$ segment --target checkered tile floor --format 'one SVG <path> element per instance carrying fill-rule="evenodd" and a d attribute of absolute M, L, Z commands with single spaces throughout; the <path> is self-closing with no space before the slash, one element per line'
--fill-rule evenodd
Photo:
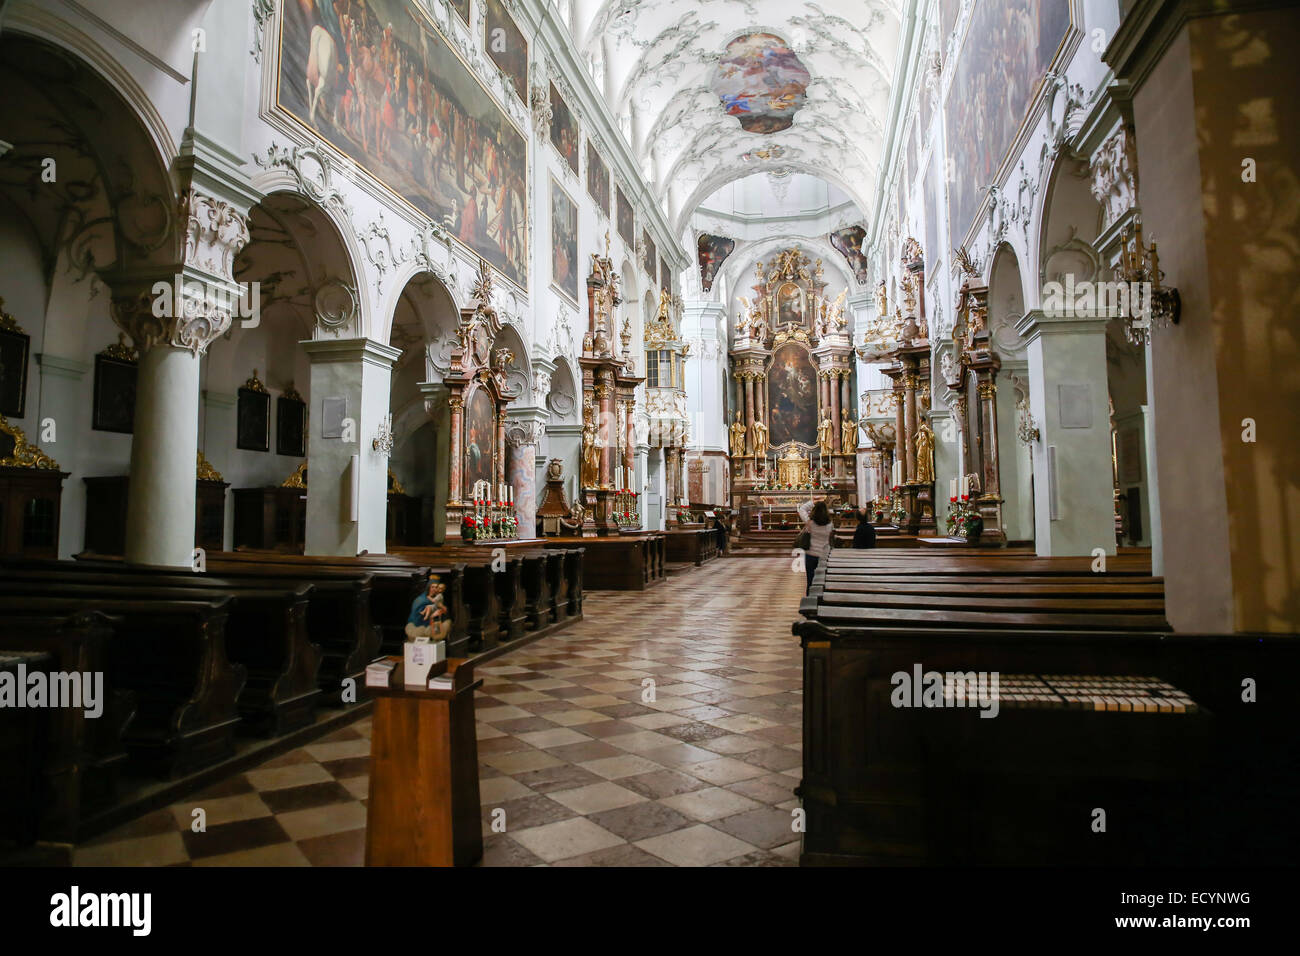
<path fill-rule="evenodd" d="M 587 592 L 583 622 L 477 669 L 485 684 L 476 701 L 485 866 L 578 865 L 780 866 L 796 864 L 799 844 L 791 813 L 801 765 L 801 664 L 798 644 L 789 631 L 805 579 L 789 570 L 788 559 L 717 560 L 645 592 Z M 370 724 L 367 718 L 225 781 L 179 804 L 147 815 L 76 848 L 76 865 L 359 865 L 363 862 Z M 206 812 L 206 832 L 192 831 L 195 808 Z"/>

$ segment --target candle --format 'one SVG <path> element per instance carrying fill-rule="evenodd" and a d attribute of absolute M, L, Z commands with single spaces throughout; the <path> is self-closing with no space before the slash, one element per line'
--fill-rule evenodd
<path fill-rule="evenodd" d="M 970 480 L 969 476 L 963 476 L 961 480 L 961 493 L 963 497 L 969 496 Z"/>
<path fill-rule="evenodd" d="M 950 480 L 950 498 L 954 498 L 957 497 L 957 480 L 955 477 Z"/>

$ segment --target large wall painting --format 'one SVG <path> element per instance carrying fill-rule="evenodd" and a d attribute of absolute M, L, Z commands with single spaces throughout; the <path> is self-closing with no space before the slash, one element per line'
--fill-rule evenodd
<path fill-rule="evenodd" d="M 804 290 L 797 284 L 793 282 L 785 282 L 776 289 L 776 310 L 777 324 L 782 327 L 791 325 L 809 327 Z"/>
<path fill-rule="evenodd" d="M 653 282 L 655 281 L 657 274 L 657 249 L 648 231 L 643 229 L 643 237 L 644 253 L 643 266 Z"/>
<path fill-rule="evenodd" d="M 697 254 L 700 271 L 702 289 L 705 293 L 711 291 L 714 280 L 724 261 L 735 249 L 736 240 L 730 238 L 708 234 L 701 234 L 697 241 Z"/>
<path fill-rule="evenodd" d="M 553 177 L 550 181 L 551 206 L 552 284 L 576 305 L 578 300 L 577 206 Z"/>
<path fill-rule="evenodd" d="M 587 185 L 588 193 L 595 202 L 598 208 L 608 217 L 611 211 L 610 176 L 608 168 L 602 159 L 597 148 L 592 140 L 587 139 Z"/>
<path fill-rule="evenodd" d="M 490 58 L 511 80 L 515 95 L 522 101 L 526 101 L 528 88 L 529 60 L 528 42 L 500 0 L 484 0 L 484 48 Z"/>
<path fill-rule="evenodd" d="M 469 491 L 477 481 L 484 480 L 490 483 L 494 480 L 493 457 L 496 441 L 496 433 L 493 398 L 486 387 L 477 385 L 466 402 L 464 425 L 464 477 L 462 487 Z"/>
<path fill-rule="evenodd" d="M 519 286 L 526 288 L 529 239 L 527 229 L 528 142 L 437 30 L 422 8 L 409 0 L 358 0 L 340 14 L 334 4 L 287 2 L 283 5 L 277 102 L 282 109 L 368 169 L 394 193 L 436 221 L 451 217 L 453 235 Z"/>
<path fill-rule="evenodd" d="M 806 349 L 796 343 L 787 343 L 778 347 L 773 354 L 773 361 L 768 373 L 768 388 L 770 442 L 774 447 L 794 440 L 812 445 L 815 441 L 817 421 L 816 370 Z"/>
<path fill-rule="evenodd" d="M 925 243 L 924 252 L 928 274 L 932 273 L 936 265 L 947 258 L 940 244 L 939 210 L 943 207 L 941 191 L 943 187 L 940 177 L 940 163 L 938 150 L 932 153 L 926 172 L 924 184 Z"/>
<path fill-rule="evenodd" d="M 759 134 L 777 132 L 792 127 L 794 114 L 804 105 L 806 90 L 811 78 L 808 70 L 784 40 L 770 33 L 754 33 L 737 37 L 728 44 L 714 71 L 710 88 L 717 94 L 726 113 L 737 118 L 744 131 Z"/>
<path fill-rule="evenodd" d="M 617 232 L 630 250 L 635 247 L 635 221 L 633 205 L 624 192 L 621 186 L 616 186 L 617 218 Z"/>
<path fill-rule="evenodd" d="M 468 26 L 470 17 L 470 0 L 449 0 L 449 5 L 456 13 L 463 22 Z"/>
<path fill-rule="evenodd" d="M 855 225 L 829 233 L 829 242 L 844 258 L 853 274 L 856 283 L 863 284 L 868 281 L 870 273 L 870 264 L 861 247 L 867 234 L 861 225 Z"/>
<path fill-rule="evenodd" d="M 552 111 L 552 118 L 550 126 L 550 141 L 576 175 L 579 170 L 579 133 L 576 119 L 553 82 L 550 86 L 550 103 Z"/>
<path fill-rule="evenodd" d="M 1069 0 L 976 0 L 951 84 L 945 111 L 947 148 L 955 174 L 950 188 L 949 243 L 953 248 L 963 244 L 983 196 L 982 188 L 991 183 L 1016 135 L 1032 99 L 1070 28 Z"/>

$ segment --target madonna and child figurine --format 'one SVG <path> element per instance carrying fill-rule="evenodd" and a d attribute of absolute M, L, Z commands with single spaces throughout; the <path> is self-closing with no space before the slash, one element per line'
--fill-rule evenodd
<path fill-rule="evenodd" d="M 450 630 L 450 613 L 445 604 L 444 597 L 446 586 L 437 575 L 431 575 L 425 592 L 416 597 L 412 605 L 411 613 L 404 629 L 408 643 L 420 638 L 429 638 L 435 641 L 446 640 Z"/>

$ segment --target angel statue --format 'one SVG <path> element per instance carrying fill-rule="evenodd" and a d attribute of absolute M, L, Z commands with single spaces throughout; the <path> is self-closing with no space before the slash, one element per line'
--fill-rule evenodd
<path fill-rule="evenodd" d="M 833 454 L 833 425 L 829 417 L 824 417 L 818 426 L 817 433 L 817 440 L 820 452 L 824 457 Z"/>
<path fill-rule="evenodd" d="M 733 457 L 741 457 L 745 455 L 745 428 L 740 419 L 740 414 L 738 410 L 735 415 L 735 422 L 730 426 L 731 446 L 731 453 Z"/>
<path fill-rule="evenodd" d="M 918 483 L 924 484 L 933 483 L 935 479 L 934 468 L 934 433 L 928 424 L 923 420 L 918 425 L 915 440 L 916 462 L 916 479 Z"/>
<path fill-rule="evenodd" d="M 842 423 L 841 429 L 842 431 L 842 452 L 845 454 L 856 454 L 858 447 L 858 432 L 859 426 L 857 422 L 847 417 Z"/>
<path fill-rule="evenodd" d="M 756 419 L 752 426 L 752 450 L 754 455 L 760 457 L 765 457 L 768 449 L 768 427 L 761 421 Z"/>

